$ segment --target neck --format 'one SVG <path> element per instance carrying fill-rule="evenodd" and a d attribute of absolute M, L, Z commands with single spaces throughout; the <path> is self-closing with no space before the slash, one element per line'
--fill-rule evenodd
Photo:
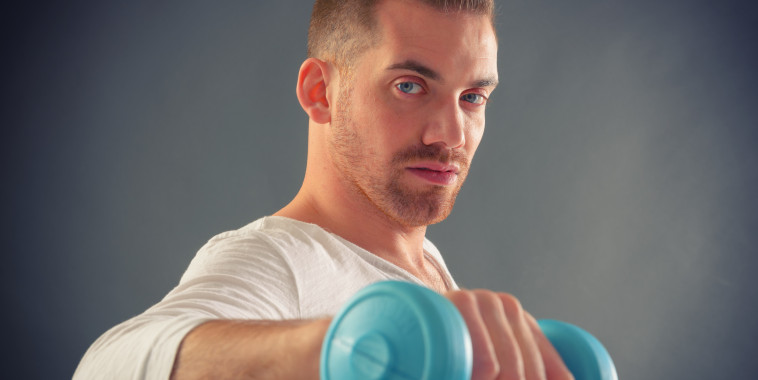
<path fill-rule="evenodd" d="M 318 225 L 327 230 L 386 260 L 406 269 L 411 269 L 423 264 L 424 257 L 423 244 L 427 226 L 413 227 L 406 226 L 394 220 L 379 210 L 361 194 L 345 194 L 351 190 L 334 189 L 334 183 L 316 187 L 320 191 L 313 191 L 307 180 L 292 202 L 274 214 Z"/>

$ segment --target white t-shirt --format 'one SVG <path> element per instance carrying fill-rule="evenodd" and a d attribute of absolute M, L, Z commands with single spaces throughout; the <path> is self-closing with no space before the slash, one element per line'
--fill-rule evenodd
<path fill-rule="evenodd" d="M 318 226 L 282 217 L 271 216 L 260 219 L 240 229 L 215 236 L 201 248 L 182 277 L 179 284 L 161 301 L 143 313 L 114 327 L 101 336 L 89 349 L 81 361 L 74 375 L 74 379 L 169 379 L 176 352 L 184 336 L 200 323 L 213 319 L 249 319 L 264 320 L 306 319 L 334 315 L 355 292 L 374 282 L 393 279 L 423 284 L 419 279 L 393 264 Z M 438 266 L 449 289 L 458 289 L 439 252 L 429 240 L 424 240 L 424 249 L 430 261 Z"/>

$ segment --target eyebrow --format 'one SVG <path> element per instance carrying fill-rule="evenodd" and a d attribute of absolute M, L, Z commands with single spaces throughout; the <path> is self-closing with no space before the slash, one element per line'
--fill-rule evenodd
<path fill-rule="evenodd" d="M 481 79 L 474 82 L 472 87 L 496 87 L 499 83 L 497 79 L 495 78 L 489 78 L 485 79 Z"/>
<path fill-rule="evenodd" d="M 390 65 L 386 70 L 409 70 L 417 73 L 432 80 L 442 81 L 442 77 L 438 72 L 419 62 L 411 59 Z M 495 78 L 486 78 L 472 82 L 472 87 L 496 87 L 499 81 Z"/>
<path fill-rule="evenodd" d="M 388 67 L 387 70 L 398 70 L 398 69 L 414 71 L 421 75 L 433 80 L 441 81 L 441 75 L 434 70 L 414 60 L 406 60 L 406 61 L 394 64 Z"/>

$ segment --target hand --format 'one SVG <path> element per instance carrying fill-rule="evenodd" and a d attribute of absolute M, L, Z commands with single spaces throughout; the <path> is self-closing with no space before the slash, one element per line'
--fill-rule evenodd
<path fill-rule="evenodd" d="M 519 301 L 513 295 L 483 290 L 461 290 L 446 293 L 445 296 L 458 308 L 468 327 L 472 342 L 473 354 L 473 367 L 472 380 L 496 379 L 501 380 L 570 380 L 574 379 L 557 352 L 541 331 L 535 319 L 523 309 Z"/>

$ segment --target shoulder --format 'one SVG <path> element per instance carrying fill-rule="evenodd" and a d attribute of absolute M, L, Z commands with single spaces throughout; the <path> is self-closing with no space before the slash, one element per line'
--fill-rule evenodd
<path fill-rule="evenodd" d="M 300 278 L 298 266 L 304 265 L 305 260 L 296 260 L 292 257 L 307 252 L 310 237 L 296 228 L 288 221 L 269 220 L 269 217 L 264 217 L 236 230 L 224 232 L 213 237 L 199 250 L 182 277 L 179 284 L 167 298 L 166 303 L 173 304 L 177 300 L 192 299 L 195 305 L 212 305 L 213 315 L 228 318 L 244 318 L 267 319 L 295 318 L 300 316 Z"/>
<path fill-rule="evenodd" d="M 262 248 L 266 251 L 282 247 L 309 245 L 316 241 L 322 233 L 320 227 L 280 217 L 263 217 L 239 229 L 221 233 L 213 237 L 201 248 L 199 253 L 208 254 L 232 253 L 236 252 L 248 253 Z"/>
<path fill-rule="evenodd" d="M 193 275 L 197 271 L 205 271 L 225 267 L 240 270 L 253 267 L 259 269 L 263 268 L 276 269 L 283 271 L 289 270 L 294 258 L 314 257 L 313 253 L 326 252 L 325 246 L 330 244 L 330 240 L 334 239 L 329 233 L 318 226 L 282 217 L 263 217 L 239 229 L 221 233 L 211 238 L 197 253 L 185 275 Z"/>

